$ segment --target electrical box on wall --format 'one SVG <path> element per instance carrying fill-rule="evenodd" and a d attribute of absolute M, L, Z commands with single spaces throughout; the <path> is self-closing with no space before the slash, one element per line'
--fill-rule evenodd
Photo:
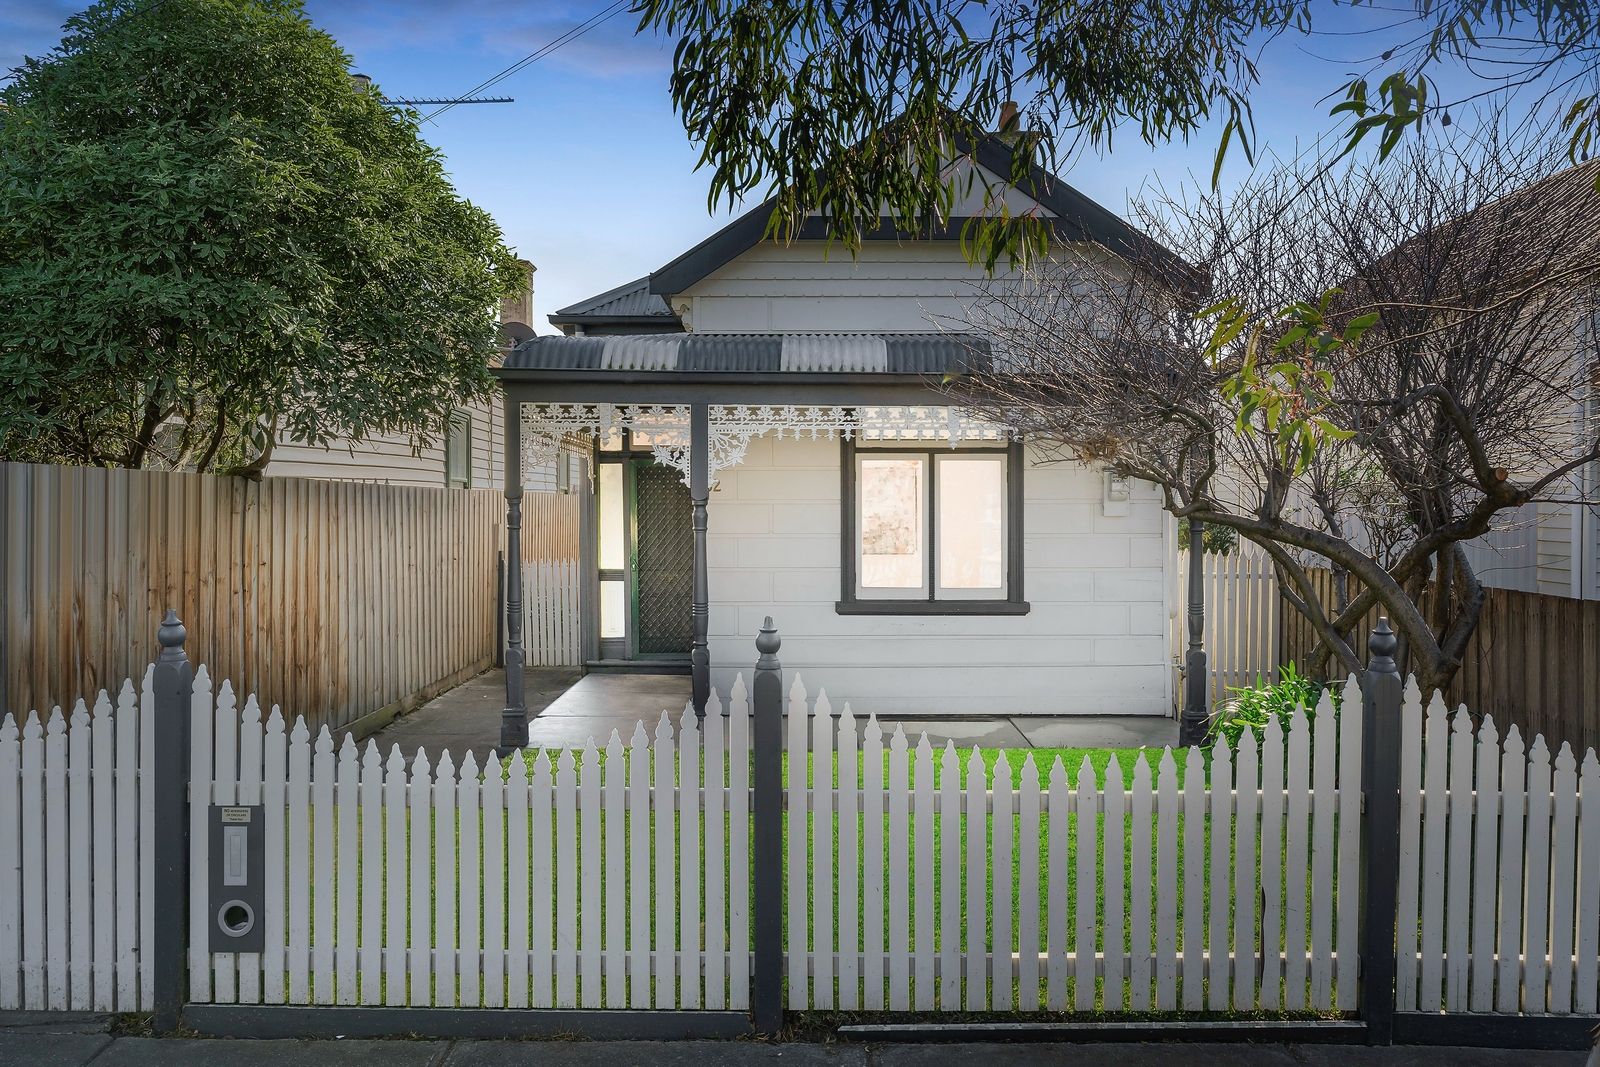
<path fill-rule="evenodd" d="M 1104 474 L 1104 484 L 1102 504 L 1103 514 L 1109 517 L 1120 517 L 1129 515 L 1131 508 L 1131 479 L 1108 470 Z"/>
<path fill-rule="evenodd" d="M 209 925 L 209 951 L 216 953 L 262 952 L 265 946 L 263 917 L 264 901 L 264 809 L 258 805 L 212 805 L 209 810 L 210 893 L 208 899 L 212 921 Z"/>

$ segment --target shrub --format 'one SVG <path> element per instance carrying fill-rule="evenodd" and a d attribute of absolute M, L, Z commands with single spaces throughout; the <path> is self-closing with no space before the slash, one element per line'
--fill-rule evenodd
<path fill-rule="evenodd" d="M 1245 729 L 1252 730 L 1258 742 L 1262 740 L 1266 726 L 1273 716 L 1279 717 L 1286 731 L 1292 718 L 1302 709 L 1309 725 L 1314 718 L 1316 704 L 1326 686 L 1299 673 L 1292 662 L 1279 668 L 1277 682 L 1267 682 L 1259 673 L 1254 687 L 1230 687 L 1231 698 L 1219 704 L 1210 719 L 1207 742 L 1213 744 L 1220 738 L 1225 739 L 1231 749 L 1236 749 Z M 1336 714 L 1340 705 L 1341 691 L 1336 687 L 1331 690 L 1331 698 Z"/>

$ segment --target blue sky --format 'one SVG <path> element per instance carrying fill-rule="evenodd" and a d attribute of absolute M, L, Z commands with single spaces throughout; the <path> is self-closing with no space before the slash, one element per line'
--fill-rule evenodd
<path fill-rule="evenodd" d="M 672 46 L 658 39 L 635 37 L 632 19 L 625 12 L 490 90 L 516 99 L 514 104 L 458 106 L 422 131 L 443 152 L 461 194 L 493 213 L 518 252 L 536 263 L 536 327 L 548 333 L 547 312 L 654 270 L 712 231 L 727 217 L 707 214 L 705 174 L 695 172 L 696 155 L 671 109 L 667 88 Z M 557 37 L 607 5 L 600 0 L 307 0 L 309 16 L 355 57 L 354 69 L 371 76 L 389 96 L 427 97 L 459 94 Z M 1365 31 L 1395 18 L 1389 11 L 1328 10 L 1319 37 L 1279 40 L 1260 59 L 1262 86 L 1255 103 L 1260 141 L 1278 153 L 1292 156 L 1308 137 L 1329 128 L 1327 95 L 1376 48 Z M 1069 182 L 1113 210 L 1125 212 L 1129 195 L 1151 179 L 1171 185 L 1193 176 L 1208 179 L 1217 134 L 1208 130 L 1189 142 L 1149 148 L 1133 134 L 1120 138 L 1109 155 L 1080 157 L 1064 175 Z M 56 44 L 61 23 L 80 4 L 30 0 L 0 3 L 0 70 Z M 1224 181 L 1244 173 L 1244 159 L 1234 152 Z"/>

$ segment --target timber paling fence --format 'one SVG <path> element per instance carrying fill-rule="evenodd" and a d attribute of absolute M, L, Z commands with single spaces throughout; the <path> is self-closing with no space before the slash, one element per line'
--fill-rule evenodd
<path fill-rule="evenodd" d="M 1468 644 L 1462 666 L 1444 694 L 1451 705 L 1463 704 L 1479 715 L 1492 715 L 1502 728 L 1516 723 L 1525 737 L 1542 734 L 1553 747 L 1565 742 L 1578 751 L 1600 747 L 1600 600 L 1586 600 L 1508 589 L 1488 588 L 1478 626 Z M 1308 622 L 1284 604 L 1282 640 L 1277 661 L 1304 664 L 1317 640 Z M 1324 603 L 1334 603 L 1332 571 L 1316 567 L 1308 572 Z M 1365 642 L 1381 612 L 1376 608 L 1356 626 L 1353 636 L 1358 648 Z M 1420 605 L 1426 613 L 1434 590 L 1430 588 Z M 1352 597 L 1363 588 L 1350 578 Z"/>
<path fill-rule="evenodd" d="M 139 676 L 150 657 L 149 620 L 167 606 L 176 607 L 196 632 L 194 654 L 242 689 L 296 710 L 310 725 L 369 732 L 388 717 L 488 668 L 496 657 L 496 553 L 503 541 L 504 499 L 498 492 L 285 478 L 251 480 L 185 473 L 0 463 L 0 714 L 51 708 Z"/>
<path fill-rule="evenodd" d="M 1567 742 L 1577 751 L 1600 747 L 1600 601 L 1489 587 L 1478 626 L 1468 645 L 1462 666 L 1444 694 L 1452 705 L 1462 704 L 1481 715 L 1492 715 L 1502 727 L 1517 724 L 1525 736 L 1544 735 L 1552 746 Z M 1212 706 L 1233 698 L 1233 689 L 1255 687 L 1260 680 L 1272 681 L 1281 665 L 1294 662 L 1304 672 L 1317 638 L 1311 624 L 1282 598 L 1270 559 L 1251 547 L 1241 546 L 1230 552 L 1204 554 L 1203 591 L 1205 610 L 1203 629 Z M 1191 553 L 1178 554 L 1176 586 L 1178 609 L 1171 614 L 1170 641 L 1176 664 L 1181 664 L 1187 637 L 1183 605 Z M 1326 568 L 1308 568 L 1308 574 L 1323 604 L 1335 604 L 1333 573 Z M 1356 647 L 1363 648 L 1381 612 L 1376 606 L 1351 634 Z M 1353 578 L 1348 580 L 1352 597 L 1362 588 Z M 1422 600 L 1426 611 L 1431 591 Z"/>
<path fill-rule="evenodd" d="M 785 704 L 775 655 L 700 720 L 667 716 L 573 750 L 405 757 L 262 706 L 183 659 L 181 627 L 166 625 L 162 658 L 141 683 L 72 710 L 0 723 L 0 1009 L 141 1010 L 222 1032 L 261 1032 L 275 1012 L 296 1011 L 285 1032 L 426 1032 L 487 1011 L 490 1027 L 604 1028 L 608 1018 L 675 1020 L 667 1032 L 775 1032 L 788 1012 L 881 1012 L 886 1020 L 969 1013 L 1091 1026 L 1082 1013 L 1185 1013 L 1185 1027 L 1252 1013 L 1337 1027 L 1340 1040 L 1476 1040 L 1576 1046 L 1598 1008 L 1600 951 L 1600 762 L 1455 714 L 1380 668 L 1313 709 L 1227 744 L 1073 766 L 935 749 L 792 682 Z M 213 951 L 232 852 L 213 850 L 213 817 L 261 830 L 261 941 L 254 951 Z"/>

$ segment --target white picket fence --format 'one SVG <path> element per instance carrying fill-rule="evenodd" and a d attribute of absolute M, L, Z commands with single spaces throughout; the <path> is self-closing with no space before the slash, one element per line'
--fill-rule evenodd
<path fill-rule="evenodd" d="M 1326 695 L 1312 725 L 1297 715 L 1286 731 L 1274 720 L 1260 744 L 1246 732 L 1236 753 L 1220 741 L 1209 754 L 1188 748 L 1181 773 L 1172 750 L 1136 756 L 1129 780 L 1115 759 L 1099 773 L 1088 758 L 1071 770 L 1058 759 L 1042 768 L 1025 752 L 1017 777 L 1004 757 L 988 766 L 977 749 L 964 756 L 948 743 L 937 757 L 924 734 L 914 747 L 898 725 L 887 743 L 874 716 L 861 729 L 847 706 L 835 722 L 825 694 L 809 707 L 798 678 L 791 690 L 788 718 L 788 1002 L 790 1008 L 940 1011 L 1299 1011 L 1355 1008 L 1359 880 L 1361 715 L 1337 716 Z M 837 786 L 814 773 L 837 754 Z M 1344 698 L 1357 710 L 1361 699 L 1352 680 Z M 795 832 L 809 812 L 811 833 Z"/>
<path fill-rule="evenodd" d="M 1354 681 L 1344 684 L 1342 715 L 1326 694 L 1315 711 L 1208 751 L 1139 753 L 1130 765 L 997 760 L 912 738 L 809 696 L 796 676 L 787 704 L 786 978 L 791 1009 L 959 1011 L 1347 1011 L 1357 1006 L 1361 716 Z M 714 697 L 703 726 L 662 720 L 582 749 L 432 761 L 320 734 L 213 683 L 202 666 L 191 690 L 192 825 L 190 998 L 199 1002 L 746 1010 L 750 975 L 750 708 L 741 680 L 724 711 Z M 1600 760 L 1496 731 L 1410 686 L 1401 707 L 1397 970 L 1399 1011 L 1594 1015 L 1600 996 Z M 0 1008 L 124 1011 L 151 1007 L 153 900 L 150 677 L 88 707 L 0 723 Z M 266 832 L 265 953 L 209 954 L 208 804 L 263 804 Z"/>
<path fill-rule="evenodd" d="M 301 719 L 289 727 L 276 707 L 264 723 L 252 700 L 241 711 L 227 682 L 214 698 L 202 671 L 193 690 L 192 774 L 199 781 L 192 846 L 190 998 L 194 1002 L 515 1007 L 745 1009 L 749 994 L 749 712 L 742 682 L 735 686 L 726 720 L 714 696 L 700 735 L 690 714 L 677 732 L 664 713 L 651 738 L 641 721 L 626 743 L 615 731 L 602 752 L 592 741 L 580 751 L 517 753 L 507 760 L 468 753 L 458 767 L 446 752 L 434 768 L 423 751 L 408 762 L 396 747 L 384 759 L 373 742 L 360 750 L 348 734 L 338 748 L 326 727 L 313 739 Z M 263 805 L 266 825 L 265 953 L 213 955 L 206 950 L 209 925 L 205 812 L 205 803 Z"/>
<path fill-rule="evenodd" d="M 1421 693 L 1413 683 L 1406 690 L 1401 737 L 1401 813 L 1396 975 L 1398 1010 L 1543 1014 L 1596 1013 L 1600 970 L 1600 764 L 1592 748 L 1583 757 L 1581 772 L 1570 746 L 1564 743 L 1553 761 L 1542 736 L 1527 749 L 1514 723 L 1502 740 L 1490 715 L 1476 728 L 1464 707 L 1451 716 L 1436 693 L 1423 716 Z"/>
<path fill-rule="evenodd" d="M 1227 553 L 1206 552 L 1203 556 L 1203 582 L 1205 611 L 1203 634 L 1211 683 L 1210 698 L 1212 705 L 1231 698 L 1230 689 L 1257 685 L 1258 677 L 1271 680 L 1280 664 L 1279 631 L 1283 607 L 1271 558 L 1246 542 Z M 1170 639 L 1175 663 L 1181 668 L 1188 638 L 1186 612 L 1190 552 L 1178 552 Z M 1177 700 L 1182 701 L 1182 684 L 1173 687 Z"/>
<path fill-rule="evenodd" d="M 145 949 L 152 941 L 154 924 L 152 798 L 141 769 L 151 764 L 152 678 L 148 670 L 138 690 L 125 680 L 115 702 L 102 690 L 90 710 L 81 698 L 66 718 L 58 706 L 42 724 L 36 711 L 28 715 L 19 729 L 12 714 L 0 721 L 0 1010 L 147 1011 L 152 1005 L 153 957 Z"/>

